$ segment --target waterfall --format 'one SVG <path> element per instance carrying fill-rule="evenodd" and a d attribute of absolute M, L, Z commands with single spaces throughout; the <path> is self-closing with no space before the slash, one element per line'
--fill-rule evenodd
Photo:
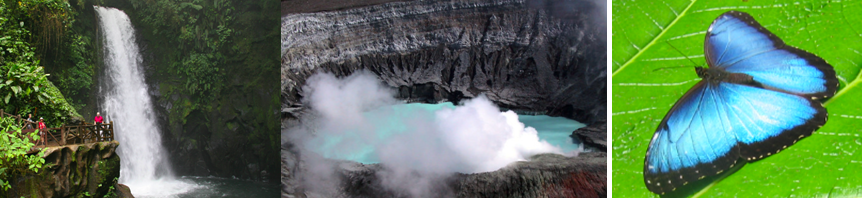
<path fill-rule="evenodd" d="M 114 122 L 115 138 L 121 144 L 117 150 L 118 154 L 121 158 L 121 168 L 119 182 L 128 185 L 136 197 L 162 197 L 184 192 L 193 189 L 195 185 L 176 180 L 169 166 L 165 150 L 161 144 L 161 135 L 156 121 L 147 87 L 144 80 L 141 65 L 142 61 L 135 39 L 135 32 L 128 16 L 122 11 L 115 8 L 107 8 L 94 6 L 98 17 L 102 43 L 105 72 L 103 87 L 104 100 L 100 109 L 107 119 Z"/>

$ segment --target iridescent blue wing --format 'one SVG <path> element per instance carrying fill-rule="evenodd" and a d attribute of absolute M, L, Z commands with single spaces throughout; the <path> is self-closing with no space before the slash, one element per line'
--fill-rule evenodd
<path fill-rule="evenodd" d="M 699 179 L 707 173 L 727 169 L 739 159 L 736 138 L 729 133 L 722 132 L 725 128 L 730 126 L 717 121 L 721 114 L 722 104 L 716 104 L 715 92 L 707 88 L 706 81 L 701 81 L 689 90 L 671 109 L 662 121 L 650 142 L 646 155 L 644 169 L 644 177 L 646 185 L 650 191 L 660 194 L 673 191 L 682 186 Z M 711 111 L 704 111 L 700 109 L 711 109 Z"/>
<path fill-rule="evenodd" d="M 718 68 L 733 73 L 743 73 L 751 76 L 764 88 L 786 92 L 816 99 L 830 97 L 834 94 L 838 87 L 838 83 L 833 67 L 817 56 L 807 52 L 785 44 L 782 40 L 763 27 L 747 13 L 735 11 L 729 11 L 718 17 L 709 28 L 705 42 L 705 54 L 707 61 L 711 68 Z"/>
<path fill-rule="evenodd" d="M 705 81 L 697 84 L 676 103 L 660 124 L 650 143 L 646 157 L 644 171 L 645 183 L 650 191 L 660 194 L 673 191 L 682 186 L 708 176 L 716 175 L 732 167 L 740 158 L 751 160 L 762 158 L 780 151 L 803 137 L 808 136 L 826 121 L 826 111 L 820 103 L 801 96 L 744 85 L 723 82 L 715 84 Z"/>

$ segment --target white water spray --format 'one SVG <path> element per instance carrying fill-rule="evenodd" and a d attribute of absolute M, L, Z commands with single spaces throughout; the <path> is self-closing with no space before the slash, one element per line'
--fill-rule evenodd
<path fill-rule="evenodd" d="M 94 7 L 98 15 L 99 26 L 103 37 L 104 63 L 106 68 L 106 96 L 101 110 L 108 120 L 114 121 L 115 137 L 120 144 L 117 151 L 121 159 L 121 168 L 119 182 L 128 185 L 135 197 L 164 197 L 188 191 L 197 186 L 193 184 L 188 184 L 174 179 L 173 174 L 168 165 L 165 149 L 161 145 L 161 136 L 158 128 L 150 99 L 140 66 L 142 62 L 137 44 L 135 42 L 134 30 L 128 17 L 123 11 L 113 8 Z"/>

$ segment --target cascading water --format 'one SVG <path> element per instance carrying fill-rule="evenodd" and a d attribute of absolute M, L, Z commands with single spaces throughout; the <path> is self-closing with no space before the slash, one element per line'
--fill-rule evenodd
<path fill-rule="evenodd" d="M 161 135 L 158 127 L 140 66 L 142 61 L 135 41 L 134 30 L 128 16 L 122 11 L 117 9 L 94 6 L 98 17 L 99 25 L 102 35 L 106 81 L 104 89 L 106 94 L 101 110 L 107 119 L 114 122 L 116 140 L 121 144 L 117 150 L 121 160 L 121 172 L 119 182 L 128 185 L 136 197 L 164 197 L 182 193 L 194 189 L 197 185 L 184 182 L 175 179 L 168 165 L 165 150 L 160 143 Z"/>

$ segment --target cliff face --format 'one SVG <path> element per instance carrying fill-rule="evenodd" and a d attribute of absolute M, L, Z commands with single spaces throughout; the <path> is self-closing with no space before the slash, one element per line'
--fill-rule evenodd
<path fill-rule="evenodd" d="M 282 56 L 281 85 L 283 114 L 292 115 L 301 107 L 301 87 L 308 76 L 318 71 L 327 71 L 343 77 L 357 70 L 366 69 L 375 73 L 387 84 L 398 89 L 400 98 L 414 101 L 431 102 L 450 101 L 455 102 L 483 94 L 502 107 L 557 116 L 564 116 L 588 123 L 604 119 L 606 110 L 606 83 L 605 25 L 596 21 L 605 17 L 587 11 L 605 9 L 587 2 L 573 1 L 529 3 L 518 0 L 473 0 L 469 1 L 415 1 L 390 3 L 331 12 L 293 13 L 282 16 Z M 561 12 L 551 8 L 568 7 L 574 9 Z"/>
<path fill-rule="evenodd" d="M 12 182 L 13 188 L 7 191 L 6 197 L 67 197 L 86 196 L 101 197 L 110 192 L 109 188 L 117 183 L 117 179 L 120 175 L 120 157 L 114 152 L 120 143 L 112 141 L 48 148 L 44 155 L 45 165 L 37 174 L 24 177 Z"/>

